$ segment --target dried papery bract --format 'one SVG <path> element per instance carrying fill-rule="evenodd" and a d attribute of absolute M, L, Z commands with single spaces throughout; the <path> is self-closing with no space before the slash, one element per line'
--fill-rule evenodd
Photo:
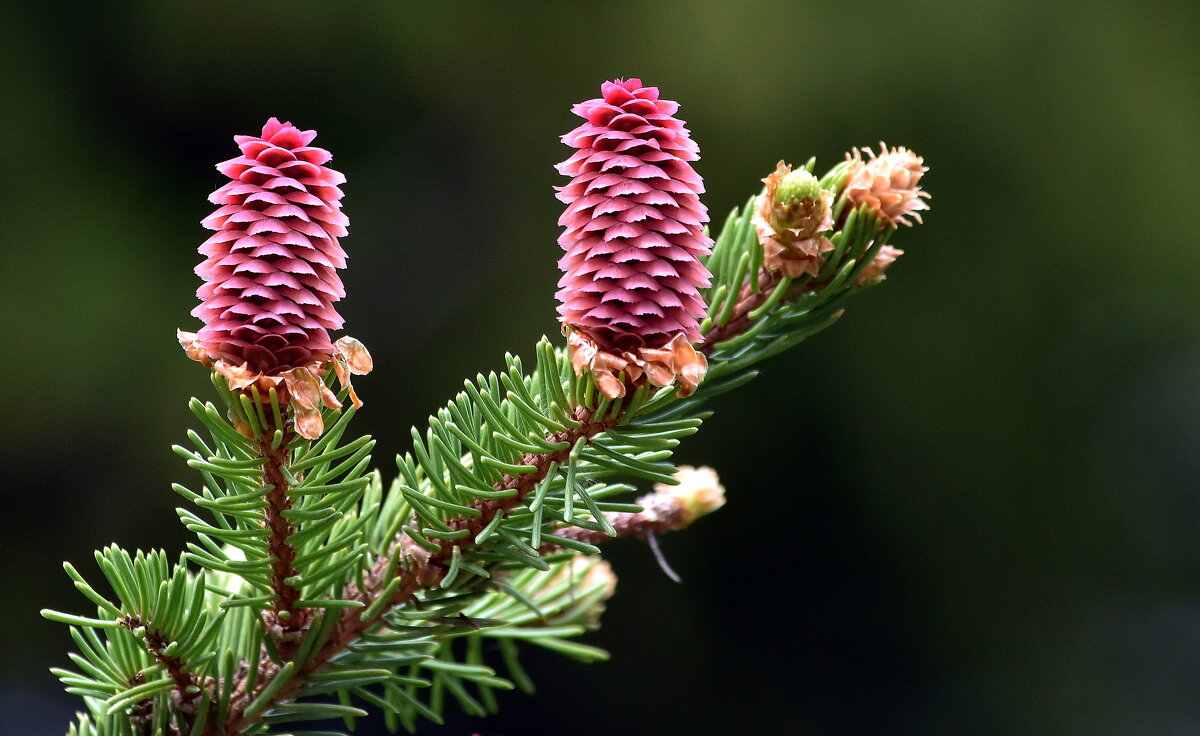
<path fill-rule="evenodd" d="M 317 134 L 271 118 L 258 136 L 234 136 L 242 155 L 216 165 L 219 171 L 232 179 L 209 196 L 220 207 L 202 223 L 217 232 L 198 249 L 206 258 L 195 270 L 204 281 L 196 293 L 202 303 L 191 312 L 205 323 L 197 334 L 180 332 L 179 338 L 189 356 L 215 368 L 235 391 L 276 389 L 281 401 L 295 407 L 297 432 L 311 440 L 322 433 L 320 406 L 341 407 L 322 379 L 327 368 L 333 364 L 344 386 L 349 384 L 349 373 L 368 373 L 371 360 L 364 347 L 350 337 L 332 343 L 328 332 L 344 324 L 333 304 L 346 294 L 337 270 L 346 265 L 346 256 L 337 239 L 346 234 L 347 219 L 341 209 L 343 174 L 325 166 L 332 156 L 327 150 L 310 145 Z"/>
<path fill-rule="evenodd" d="M 602 393 L 612 399 L 624 395 L 627 384 L 672 385 L 678 378 L 683 394 L 692 392 L 706 370 L 706 361 L 691 345 L 701 339 L 698 328 L 707 308 L 699 291 L 709 285 L 710 274 L 699 259 L 710 252 L 711 240 L 703 233 L 708 212 L 699 199 L 704 182 L 688 162 L 698 159 L 698 149 L 682 122 L 674 117 L 679 104 L 661 99 L 657 88 L 643 86 L 639 78 L 603 83 L 601 97 L 578 104 L 572 110 L 587 121 L 563 137 L 564 142 L 580 150 L 556 168 L 573 179 L 556 195 L 568 205 L 559 222 L 565 229 L 558 241 L 566 252 L 558 264 L 564 272 L 557 294 L 560 319 L 570 333 L 569 348 L 577 371 L 592 370 Z"/>
<path fill-rule="evenodd" d="M 870 148 L 854 149 L 846 156 L 855 166 L 847 181 L 845 194 L 852 206 L 865 205 L 875 212 L 881 222 L 888 226 L 913 225 L 909 218 L 922 223 L 920 212 L 929 209 L 928 202 L 929 194 L 919 187 L 919 181 L 927 170 L 921 157 L 903 147 L 890 149 L 881 141 L 879 154 L 875 155 Z M 868 157 L 864 162 L 862 155 L 864 151 Z"/>
<path fill-rule="evenodd" d="M 678 380 L 680 395 L 686 397 L 694 392 L 707 371 L 707 359 L 697 351 L 681 332 L 662 348 L 644 348 L 634 351 L 618 351 L 602 348 L 585 330 L 573 329 L 568 333 L 568 349 L 571 361 L 577 373 L 589 370 L 602 394 L 611 399 L 625 395 L 625 384 L 638 385 L 647 380 L 654 386 L 670 386 Z"/>
<path fill-rule="evenodd" d="M 791 279 L 806 274 L 815 278 L 818 274 L 823 256 L 835 248 L 826 235 L 833 229 L 832 212 L 833 194 L 822 189 L 817 179 L 805 169 L 794 170 L 781 160 L 775 171 L 763 180 L 766 185 L 764 193 L 760 195 L 753 223 L 763 248 L 763 264 L 769 270 Z"/>

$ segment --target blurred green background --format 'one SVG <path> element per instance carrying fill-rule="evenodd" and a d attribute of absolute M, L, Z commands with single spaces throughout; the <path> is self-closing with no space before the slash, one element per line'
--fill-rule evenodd
<path fill-rule="evenodd" d="M 832 166 L 848 147 L 887 140 L 925 155 L 933 209 L 924 225 L 894 238 L 907 251 L 882 286 L 858 298 L 838 325 L 770 364 L 752 385 L 720 399 L 706 429 L 681 448 L 681 461 L 715 465 L 730 492 L 726 509 L 663 544 L 684 585 L 670 584 L 636 542 L 611 545 L 621 584 L 594 642 L 613 651 L 613 661 L 588 667 L 531 652 L 539 694 L 505 696 L 500 716 L 482 723 L 459 719 L 429 734 L 1183 734 L 1200 732 L 1200 271 L 1195 231 L 1200 131 L 1200 6 L 1194 3 L 882 2 L 336 3 L 130 2 L 120 3 L 5 3 L 0 6 L 0 144 L 4 150 L 0 299 L 7 337 L 0 446 L 5 506 L 0 522 L 0 578 L 6 622 L 0 654 L 0 734 L 61 734 L 75 705 L 46 669 L 66 663 L 67 631 L 38 617 L 37 609 L 85 610 L 59 566 L 67 558 L 92 575 L 91 550 L 108 543 L 179 550 L 185 540 L 168 483 L 191 478 L 169 447 L 193 424 L 185 400 L 207 392 L 205 372 L 181 354 L 173 329 L 194 329 L 195 266 L 217 162 L 235 155 L 233 133 L 256 133 L 269 115 L 315 129 L 347 178 L 347 330 L 371 347 L 378 369 L 356 384 L 368 403 L 356 426 L 380 438 L 377 462 L 387 470 L 409 432 L 471 376 L 555 333 L 556 162 L 569 155 L 557 138 L 577 123 L 568 109 L 615 76 L 639 76 L 678 102 L 698 144 L 715 221 L 755 190 L 780 157 Z"/>

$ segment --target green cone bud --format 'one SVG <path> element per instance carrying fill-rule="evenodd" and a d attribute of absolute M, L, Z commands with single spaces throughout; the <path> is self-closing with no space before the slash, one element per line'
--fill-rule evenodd
<path fill-rule="evenodd" d="M 780 205 L 786 205 L 795 200 L 809 199 L 816 200 L 820 198 L 821 188 L 819 180 L 805 169 L 798 169 L 790 172 L 784 176 L 780 182 L 775 194 L 775 202 Z"/>

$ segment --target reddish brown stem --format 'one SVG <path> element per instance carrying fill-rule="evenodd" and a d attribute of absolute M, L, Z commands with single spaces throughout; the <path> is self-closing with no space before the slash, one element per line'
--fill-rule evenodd
<path fill-rule="evenodd" d="M 288 460 L 289 444 L 295 435 L 291 427 L 286 427 L 281 442 L 274 445 L 269 438 L 273 428 L 265 432 L 259 440 L 259 454 L 267 460 L 263 467 L 263 484 L 270 487 L 265 498 L 267 505 L 264 522 L 268 530 L 268 549 L 274 560 L 271 565 L 271 586 L 277 597 L 266 622 L 269 629 L 275 633 L 281 655 L 287 658 L 294 649 L 294 642 L 307 623 L 307 611 L 294 608 L 301 595 L 301 590 L 286 581 L 299 573 L 295 567 L 296 549 L 287 541 L 295 529 L 283 513 L 291 508 L 291 500 L 288 494 L 289 484 L 283 472 Z"/>
<path fill-rule="evenodd" d="M 172 697 L 175 707 L 186 712 L 193 711 L 202 686 L 201 680 L 187 668 L 181 659 L 164 654 L 164 650 L 171 642 L 160 633 L 146 626 L 144 638 L 147 649 L 156 661 L 164 666 L 169 676 L 174 682 Z M 138 704 L 130 714 L 131 721 L 136 726 L 143 721 L 149 725 L 153 699 L 147 702 Z M 133 615 L 124 617 L 121 623 L 131 632 L 145 625 L 140 619 Z M 198 688 L 193 692 L 188 691 L 193 688 Z"/>

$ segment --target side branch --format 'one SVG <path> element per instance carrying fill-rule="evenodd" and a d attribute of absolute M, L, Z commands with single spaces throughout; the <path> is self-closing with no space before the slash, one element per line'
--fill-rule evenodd
<path fill-rule="evenodd" d="M 573 418 L 582 424 L 578 427 L 547 435 L 545 439 L 550 444 L 566 443 L 566 449 L 542 454 L 527 453 L 521 461 L 522 465 L 536 468 L 535 472 L 512 475 L 507 474 L 493 486 L 495 490 L 517 490 L 516 494 L 510 497 L 484 500 L 475 503 L 474 508 L 481 512 L 479 517 L 458 517 L 448 522 L 452 530 L 468 529 L 471 533 L 462 540 L 440 540 L 440 550 L 432 556 L 431 561 L 441 564 L 450 558 L 455 546 L 464 547 L 472 544 L 480 532 L 497 516 L 521 504 L 546 476 L 552 464 L 563 466 L 567 463 L 572 449 L 580 439 L 588 439 L 619 422 L 619 416 L 610 416 L 599 422 L 593 420 L 592 410 L 581 407 L 574 412 Z"/>
<path fill-rule="evenodd" d="M 600 544 L 615 538 L 634 537 L 644 538 L 651 533 L 655 535 L 685 528 L 692 520 L 679 500 L 666 494 L 654 493 L 637 500 L 645 509 L 641 512 L 609 512 L 604 515 L 615 531 L 615 535 L 610 536 L 604 531 L 575 526 L 565 526 L 554 531 L 553 537 L 575 540 L 595 545 Z M 557 549 L 559 545 L 550 540 L 544 543 L 539 551 L 545 553 Z"/>
<path fill-rule="evenodd" d="M 575 526 L 563 526 L 555 530 L 552 538 L 545 541 L 539 551 L 546 554 L 560 547 L 553 541 L 553 537 L 576 540 L 595 545 L 617 538 L 636 537 L 647 539 L 669 531 L 677 531 L 688 527 L 699 518 L 723 506 L 725 502 L 725 491 L 714 471 L 707 467 L 680 466 L 676 474 L 679 485 L 656 484 L 653 492 L 640 497 L 636 503 L 642 507 L 641 512 L 606 512 L 605 517 L 616 533 L 611 537 L 602 531 Z"/>
<path fill-rule="evenodd" d="M 164 654 L 164 650 L 170 642 L 158 632 L 147 626 L 137 616 L 128 615 L 121 620 L 122 625 L 130 631 L 145 627 L 145 643 L 147 649 L 158 663 L 162 664 L 175 684 L 174 691 L 174 699 L 177 706 L 183 710 L 190 711 L 202 688 L 202 683 L 196 675 L 187 669 L 183 661 L 176 657 Z"/>

